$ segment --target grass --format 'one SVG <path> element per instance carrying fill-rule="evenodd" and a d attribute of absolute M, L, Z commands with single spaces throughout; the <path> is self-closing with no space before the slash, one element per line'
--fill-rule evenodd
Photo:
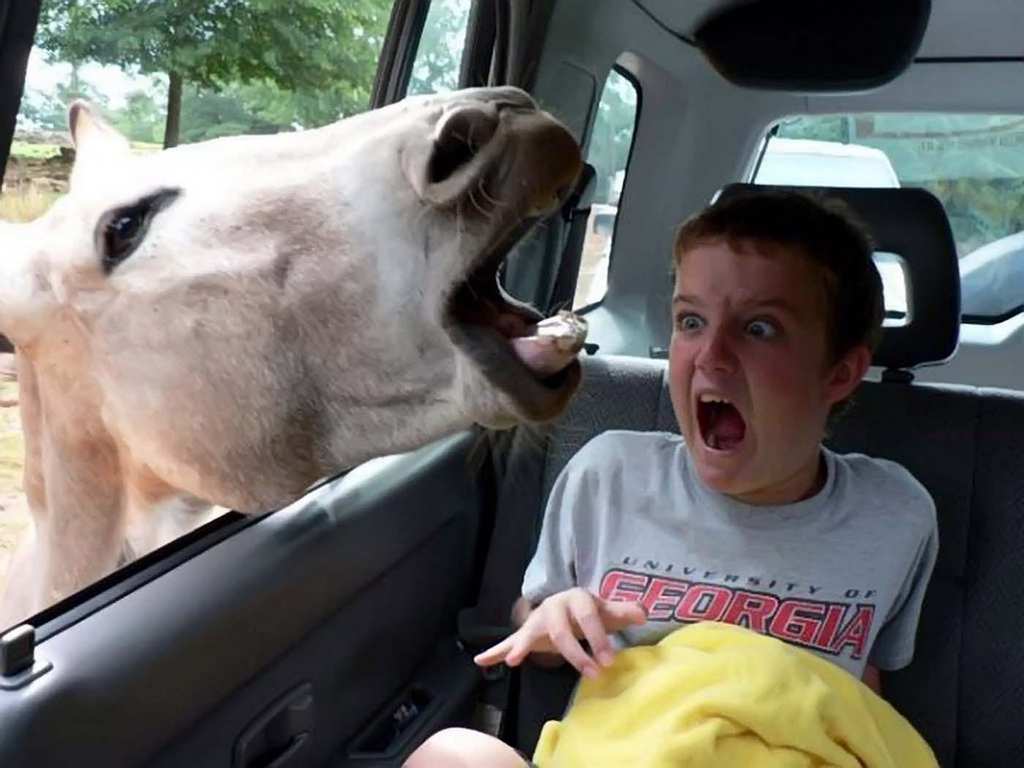
<path fill-rule="evenodd" d="M 56 156 L 60 154 L 60 146 L 52 144 L 36 144 L 16 140 L 12 143 L 11 152 L 11 156 L 19 158 L 44 159 Z"/>
<path fill-rule="evenodd" d="M 30 189 L 22 192 L 10 193 L 0 196 L 0 221 L 17 222 L 25 222 L 30 221 L 45 213 L 54 202 L 59 198 L 61 194 Z"/>

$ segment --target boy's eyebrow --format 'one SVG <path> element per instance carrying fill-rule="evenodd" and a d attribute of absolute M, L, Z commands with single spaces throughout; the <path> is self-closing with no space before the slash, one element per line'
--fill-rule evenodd
<path fill-rule="evenodd" d="M 700 305 L 704 303 L 698 296 L 685 294 L 676 294 L 673 298 L 672 303 L 673 305 L 681 303 L 684 303 L 696 305 Z"/>
<path fill-rule="evenodd" d="M 771 298 L 762 300 L 756 299 L 746 303 L 747 306 L 759 308 L 772 308 L 784 311 L 792 315 L 800 315 L 799 309 L 786 299 L 780 298 Z"/>
<path fill-rule="evenodd" d="M 761 299 L 755 298 L 741 304 L 746 308 L 774 308 L 795 316 L 800 314 L 799 309 L 789 301 L 783 298 L 773 298 Z M 700 306 L 704 304 L 700 296 L 689 294 L 676 294 L 673 298 L 672 305 L 683 304 L 687 304 L 696 306 Z"/>

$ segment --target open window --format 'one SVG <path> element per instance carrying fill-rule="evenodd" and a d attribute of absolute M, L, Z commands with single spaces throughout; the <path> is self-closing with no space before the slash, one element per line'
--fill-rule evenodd
<path fill-rule="evenodd" d="M 962 317 L 966 324 L 997 324 L 1024 312 L 1024 115 L 936 113 L 858 113 L 833 115 L 797 116 L 782 120 L 770 132 L 754 174 L 755 183 L 778 184 L 879 187 L 914 186 L 929 190 L 941 201 L 949 218 L 960 261 Z M 893 271 L 885 288 L 894 290 L 897 274 Z"/>
<path fill-rule="evenodd" d="M 234 135 L 305 131 L 368 109 L 386 36 L 403 20 L 393 13 L 394 0 L 367 0 L 357 3 L 295 2 L 283 16 L 276 7 L 247 3 L 219 3 L 200 11 L 178 4 L 100 4 L 88 14 L 74 3 L 44 0 L 27 67 L 25 87 L 0 201 L 0 221 L 26 222 L 39 216 L 66 192 L 75 155 L 67 125 L 68 106 L 76 99 L 89 100 L 140 154 L 159 151 L 165 147 Z M 20 541 L 31 534 L 32 524 L 22 482 L 24 448 L 14 358 L 5 354 L 0 362 L 0 578 L 0 596 L 4 591 L 8 567 Z M 418 9 L 408 2 L 396 9 L 409 16 L 427 9 L 419 38 L 404 40 L 416 52 L 408 88 L 412 94 L 457 88 L 471 0 L 434 0 Z M 132 554 L 139 557 L 154 550 L 167 568 L 200 539 L 209 543 L 247 523 L 240 515 L 211 510 L 184 517 Z M 139 559 L 129 569 L 88 590 L 93 594 L 139 570 Z M 57 618 L 85 594 L 47 611 L 41 620 Z"/>
<path fill-rule="evenodd" d="M 462 434 L 412 453 L 368 462 L 265 517 L 229 515 L 174 540 L 30 619 L 35 641 L 0 648 L 0 765 L 197 765 L 215 762 L 237 765 L 398 765 L 417 739 L 464 711 L 479 673 L 455 645 L 455 613 L 472 589 L 479 522 L 485 516 L 479 488 L 466 470 L 474 436 Z M 147 59 L 120 68 L 102 64 L 102 55 L 58 47 L 86 37 L 71 33 L 72 15 L 87 4 L 45 0 L 43 20 L 60 37 L 51 62 L 34 50 L 16 149 L 1 203 L 6 218 L 31 219 L 64 192 L 72 152 L 62 123 L 70 91 L 91 96 L 140 152 L 156 152 L 170 132 L 167 106 L 180 96 L 179 142 L 236 134 L 305 130 L 368 108 L 378 67 L 414 59 L 429 3 L 415 0 L 312 1 L 280 5 L 230 1 L 188 11 L 204 21 L 199 31 L 213 54 L 253 56 L 252 70 L 229 68 L 204 79 L 191 70 L 174 79 Z M 180 3 L 111 3 L 88 3 L 90 11 L 124 12 L 125 17 L 103 16 L 107 36 L 152 52 Z M 21 450 L 17 402 L 0 409 L 0 482 L 20 499 Z M 304 81 L 274 80 L 262 66 L 286 75 L 294 57 L 348 74 Z M 9 543 L 27 527 L 23 510 L 0 502 L 0 542 Z M 18 18 L 17 40 L 31 40 L 36 21 L 12 10 L 0 13 L 0 27 Z M 18 390 L 8 381 L 0 397 L 16 402 Z M 240 15 L 219 26 L 212 19 L 230 11 Z M 178 64 L 203 58 L 190 49 Z M 14 107 L 0 117 L 15 124 Z M 260 28 L 269 38 L 245 38 Z M 243 15 L 268 9 L 260 20 Z M 418 17 L 415 34 L 402 33 Z M 7 4 L 20 11 L 34 2 Z"/>
<path fill-rule="evenodd" d="M 607 291 L 607 279 L 615 232 L 615 226 L 636 129 L 640 96 L 638 83 L 626 70 L 617 67 L 609 73 L 600 98 L 587 152 L 587 161 L 596 171 L 596 186 L 586 233 L 573 304 L 574 310 L 601 302 Z"/>
<path fill-rule="evenodd" d="M 413 64 L 407 93 L 411 95 L 452 91 L 459 87 L 460 67 L 465 46 L 467 29 L 472 0 L 431 0 Z"/>

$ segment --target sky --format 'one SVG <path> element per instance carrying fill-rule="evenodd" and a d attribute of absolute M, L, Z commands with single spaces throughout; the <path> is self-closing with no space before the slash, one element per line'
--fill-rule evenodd
<path fill-rule="evenodd" d="M 118 67 L 87 64 L 80 68 L 80 76 L 110 100 L 110 106 L 116 109 L 124 105 L 127 94 L 144 87 L 149 84 L 149 78 L 128 75 Z M 37 90 L 47 93 L 53 93 L 58 83 L 65 83 L 69 79 L 71 68 L 69 64 L 49 64 L 45 61 L 43 53 L 39 48 L 34 47 L 31 52 L 26 75 L 26 88 Z"/>

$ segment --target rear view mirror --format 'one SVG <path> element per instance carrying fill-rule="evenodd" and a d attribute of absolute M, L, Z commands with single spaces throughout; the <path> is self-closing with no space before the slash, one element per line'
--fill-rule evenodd
<path fill-rule="evenodd" d="M 696 27 L 694 39 L 715 69 L 733 84 L 751 88 L 805 92 L 843 92 L 864 90 L 882 86 L 898 76 L 910 65 L 920 47 L 931 11 L 931 0 L 861 0 L 845 3 L 816 0 L 754 0 L 729 6 L 708 16 Z"/>

